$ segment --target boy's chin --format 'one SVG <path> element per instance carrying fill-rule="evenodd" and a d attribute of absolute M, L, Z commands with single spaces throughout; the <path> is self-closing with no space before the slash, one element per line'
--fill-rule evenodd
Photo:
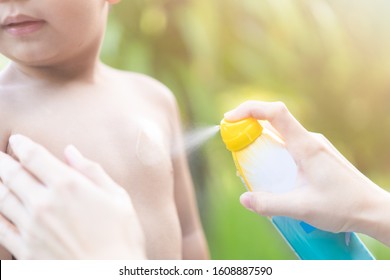
<path fill-rule="evenodd" d="M 22 53 L 20 52 L 6 57 L 18 64 L 26 66 L 35 67 L 43 67 L 53 65 L 57 64 L 56 63 L 55 55 L 51 55 L 47 52 L 44 51 L 37 53 L 29 53 L 31 52 Z"/>

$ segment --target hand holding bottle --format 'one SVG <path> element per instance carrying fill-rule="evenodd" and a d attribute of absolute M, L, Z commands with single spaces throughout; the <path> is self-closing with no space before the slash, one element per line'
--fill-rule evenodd
<path fill-rule="evenodd" d="M 225 114 L 225 120 L 234 121 L 250 117 L 269 121 L 274 128 L 278 131 L 285 142 L 286 147 L 294 159 L 298 167 L 298 173 L 297 186 L 290 192 L 278 194 L 266 192 L 244 193 L 241 198 L 241 203 L 249 209 L 265 216 L 287 216 L 304 221 L 323 230 L 334 232 L 345 232 L 354 231 L 367 234 L 390 246 L 390 218 L 388 214 L 390 210 L 390 194 L 376 185 L 361 173 L 336 150 L 326 138 L 321 135 L 308 132 L 290 113 L 284 104 L 280 102 L 271 102 L 249 101 L 242 104 L 237 108 Z"/>

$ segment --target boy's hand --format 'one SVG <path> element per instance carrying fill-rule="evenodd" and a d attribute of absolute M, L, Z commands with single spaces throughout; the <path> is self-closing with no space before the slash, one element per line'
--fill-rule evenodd
<path fill-rule="evenodd" d="M 86 159 L 72 146 L 68 146 L 65 151 L 65 156 L 70 166 L 68 166 L 57 159 L 41 146 L 34 143 L 28 138 L 19 135 L 10 137 L 10 145 L 19 162 L 4 153 L 0 153 L 0 243 L 4 246 L 18 259 L 145 259 L 144 240 L 143 233 L 130 198 L 124 190 L 120 187 L 96 164 Z"/>
<path fill-rule="evenodd" d="M 390 207 L 390 195 L 372 182 L 362 174 L 336 150 L 324 136 L 308 132 L 291 114 L 282 102 L 269 102 L 249 101 L 242 104 L 237 108 L 225 114 L 225 118 L 230 121 L 234 121 L 249 117 L 264 120 L 268 120 L 279 133 L 285 142 L 287 148 L 292 155 L 298 167 L 298 178 L 294 191 L 282 194 L 275 194 L 262 192 L 244 193 L 241 197 L 241 203 L 246 207 L 262 215 L 271 216 L 288 216 L 305 221 L 321 229 L 334 232 L 358 231 L 371 235 L 390 245 L 390 229 L 384 225 L 372 225 L 383 216 L 383 213 L 389 213 L 385 209 Z M 379 223 L 389 222 L 387 218 Z"/>

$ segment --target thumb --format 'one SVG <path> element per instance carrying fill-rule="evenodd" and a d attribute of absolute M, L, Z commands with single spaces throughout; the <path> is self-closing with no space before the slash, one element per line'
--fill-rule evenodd
<path fill-rule="evenodd" d="M 265 192 L 247 192 L 242 194 L 240 198 L 240 203 L 246 208 L 260 215 L 265 216 L 287 216 L 297 218 L 300 209 L 302 204 L 294 197 L 293 193 L 289 193 L 277 194 Z"/>

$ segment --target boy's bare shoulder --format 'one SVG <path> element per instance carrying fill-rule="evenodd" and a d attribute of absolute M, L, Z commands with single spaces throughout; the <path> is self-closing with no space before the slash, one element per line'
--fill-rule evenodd
<path fill-rule="evenodd" d="M 117 76 L 121 78 L 128 86 L 128 88 L 132 88 L 143 96 L 148 99 L 148 102 L 152 103 L 159 107 L 170 111 L 173 110 L 175 111 L 177 106 L 175 97 L 169 88 L 159 81 L 151 77 L 144 74 L 132 72 L 121 71 L 117 70 Z"/>

